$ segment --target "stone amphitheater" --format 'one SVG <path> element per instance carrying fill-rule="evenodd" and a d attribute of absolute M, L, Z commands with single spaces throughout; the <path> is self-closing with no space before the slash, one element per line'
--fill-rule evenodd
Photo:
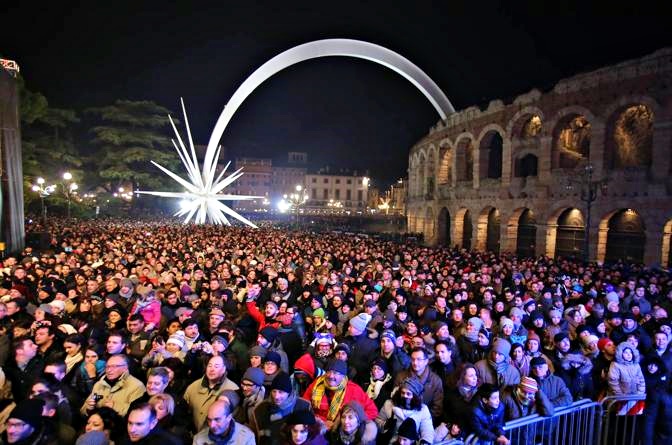
<path fill-rule="evenodd" d="M 427 244 L 458 246 L 482 250 L 515 252 L 523 256 L 577 257 L 606 262 L 622 260 L 672 266 L 670 243 L 672 224 L 672 48 L 664 48 L 644 57 L 560 80 L 551 90 L 544 92 L 534 89 L 508 103 L 498 100 L 491 101 L 486 109 L 470 107 L 455 113 L 431 128 L 428 134 L 413 146 L 409 153 L 407 217 L 409 231 L 422 232 Z"/>

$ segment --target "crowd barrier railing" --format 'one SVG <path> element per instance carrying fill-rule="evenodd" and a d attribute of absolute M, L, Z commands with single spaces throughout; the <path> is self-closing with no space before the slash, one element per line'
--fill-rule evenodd
<path fill-rule="evenodd" d="M 600 445 L 600 426 L 602 422 L 602 404 L 585 399 L 564 407 L 556 408 L 553 416 L 541 416 L 536 414 L 509 421 L 504 426 L 505 434 L 510 440 L 512 445 L 534 445 L 538 444 L 549 445 L 561 444 L 566 445 Z M 485 445 L 490 442 L 480 441 L 473 433 L 464 441 L 464 445 Z"/>
<path fill-rule="evenodd" d="M 601 445 L 637 445 L 641 443 L 642 433 L 642 418 L 645 402 L 645 395 L 637 396 L 609 396 L 601 400 L 603 415 L 600 434 L 601 440 Z"/>

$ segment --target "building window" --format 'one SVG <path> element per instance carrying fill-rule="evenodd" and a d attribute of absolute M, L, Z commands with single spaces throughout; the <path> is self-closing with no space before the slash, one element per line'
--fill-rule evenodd
<path fill-rule="evenodd" d="M 324 178 L 323 181 L 324 184 L 327 184 L 328 182 L 328 178 Z"/>
<path fill-rule="evenodd" d="M 363 192 L 362 190 L 358 190 L 358 201 L 363 201 Z"/>
<path fill-rule="evenodd" d="M 324 189 L 323 192 L 323 199 L 328 199 L 328 189 Z"/>
<path fill-rule="evenodd" d="M 348 179 L 347 182 L 348 185 L 351 185 L 352 184 L 352 180 L 350 179 Z"/>
<path fill-rule="evenodd" d="M 335 192 L 335 199 L 338 200 L 340 199 L 340 189 L 336 189 Z"/>
<path fill-rule="evenodd" d="M 346 200 L 350 201 L 352 199 L 352 195 L 351 190 L 346 190 Z"/>
<path fill-rule="evenodd" d="M 316 189 L 312 189 L 312 199 L 317 199 L 317 191 Z"/>
<path fill-rule="evenodd" d="M 335 179 L 335 183 L 338 184 L 340 184 L 340 179 Z"/>

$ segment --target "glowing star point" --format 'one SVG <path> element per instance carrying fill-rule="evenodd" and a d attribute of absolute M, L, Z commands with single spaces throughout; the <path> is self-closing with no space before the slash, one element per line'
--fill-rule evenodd
<path fill-rule="evenodd" d="M 225 177 L 225 174 L 230 163 L 227 163 L 217 175 L 217 164 L 221 147 L 218 147 L 212 158 L 206 159 L 201 168 L 198 161 L 184 104 L 181 98 L 181 103 L 187 134 L 188 149 L 169 115 L 169 119 L 177 140 L 171 140 L 187 172 L 188 180 L 171 171 L 154 161 L 152 163 L 184 188 L 184 192 L 150 191 L 137 191 L 136 193 L 179 199 L 180 209 L 173 216 L 184 217 L 185 225 L 193 220 L 196 224 L 203 224 L 207 222 L 218 225 L 231 225 L 227 215 L 253 228 L 258 228 L 255 224 L 220 201 L 245 200 L 260 199 L 260 196 L 238 195 L 221 193 L 226 187 L 230 185 L 243 174 L 241 168 Z"/>

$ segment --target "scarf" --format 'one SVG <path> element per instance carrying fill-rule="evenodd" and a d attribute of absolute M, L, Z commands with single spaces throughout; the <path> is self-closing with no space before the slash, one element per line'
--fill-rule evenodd
<path fill-rule="evenodd" d="M 243 410 L 243 414 L 245 417 L 245 422 L 240 423 L 247 423 L 250 419 L 248 416 L 248 410 L 256 408 L 265 398 L 265 389 L 262 385 L 259 390 L 254 394 L 248 397 L 244 398 L 242 404 Z"/>
<path fill-rule="evenodd" d="M 495 362 L 488 358 L 487 360 L 489 364 L 496 374 L 497 382 L 501 387 L 504 384 L 503 377 L 504 372 L 507 370 L 509 365 L 506 359 L 499 364 Z"/>
<path fill-rule="evenodd" d="M 212 441 L 214 445 L 224 445 L 229 444 L 231 439 L 235 433 L 235 422 L 231 422 L 231 425 L 226 433 L 220 435 L 216 435 L 211 432 L 208 427 L 208 439 Z"/>
<path fill-rule="evenodd" d="M 95 363 L 96 375 L 97 376 L 93 378 L 96 379 L 103 373 L 104 373 L 105 367 L 106 362 L 102 360 L 98 360 Z M 85 367 L 85 363 L 86 362 L 82 361 L 79 368 L 80 372 L 83 376 L 88 378 L 88 374 Z"/>
<path fill-rule="evenodd" d="M 81 352 L 81 351 L 74 356 L 72 356 L 66 355 L 65 360 L 64 359 L 66 366 L 66 374 L 70 372 L 73 368 L 76 365 L 81 361 L 83 360 L 83 356 Z"/>
<path fill-rule="evenodd" d="M 286 417 L 291 414 L 294 408 L 296 401 L 297 397 L 295 392 L 292 392 L 288 397 L 282 404 L 278 405 L 272 403 L 270 410 L 271 413 L 269 417 L 270 421 L 273 422 L 278 421 Z"/>
<path fill-rule="evenodd" d="M 327 420 L 334 421 L 339 413 L 344 399 L 345 391 L 348 382 L 348 378 L 344 377 L 339 386 L 335 387 L 329 387 L 326 383 L 326 376 L 322 376 L 317 379 L 313 390 L 311 399 L 314 410 L 318 410 L 319 409 L 326 390 L 334 391 L 334 396 L 329 405 Z"/>
<path fill-rule="evenodd" d="M 372 376 L 370 379 L 370 383 L 367 388 L 366 392 L 368 396 L 371 400 L 375 400 L 378 396 L 381 389 L 384 384 L 391 380 L 391 374 L 386 374 L 383 380 L 374 380 Z"/>
<path fill-rule="evenodd" d="M 346 433 L 342 428 L 339 428 L 339 435 L 341 442 L 345 445 L 349 445 L 354 443 L 356 439 L 356 436 L 357 430 L 354 431 L 350 434 Z"/>
<path fill-rule="evenodd" d="M 472 387 L 470 386 L 465 385 L 462 385 L 458 386 L 458 391 L 464 400 L 470 403 L 472 399 L 477 392 L 478 388 L 477 386 Z"/>

